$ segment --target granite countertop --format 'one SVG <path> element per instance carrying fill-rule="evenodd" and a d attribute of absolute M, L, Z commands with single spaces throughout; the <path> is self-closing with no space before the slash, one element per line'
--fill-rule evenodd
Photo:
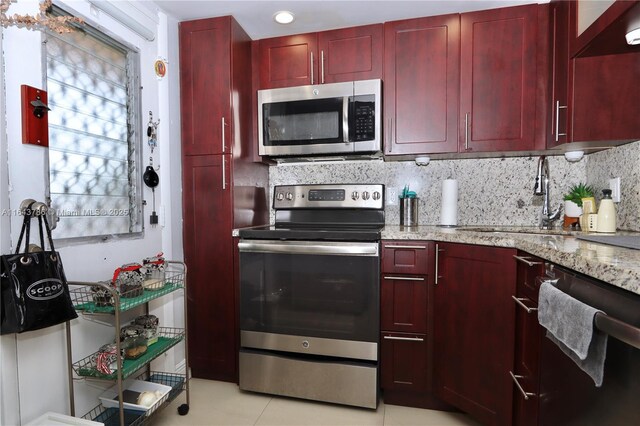
<path fill-rule="evenodd" d="M 640 295 L 640 251 L 603 244 L 594 243 L 577 239 L 581 232 L 561 232 L 553 231 L 547 232 L 534 228 L 486 227 L 469 227 L 445 228 L 434 226 L 403 227 L 391 225 L 386 225 L 382 232 L 382 240 L 400 240 L 404 239 L 425 240 L 516 248 L 573 270 L 635 293 Z M 626 232 L 618 232 L 617 235 L 640 235 L 640 233 Z"/>

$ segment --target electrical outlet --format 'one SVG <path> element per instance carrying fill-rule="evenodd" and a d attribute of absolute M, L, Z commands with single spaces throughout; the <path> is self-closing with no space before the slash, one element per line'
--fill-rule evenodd
<path fill-rule="evenodd" d="M 397 205 L 398 203 L 399 192 L 398 188 L 394 187 L 387 187 L 386 190 L 386 204 L 389 205 Z"/>
<path fill-rule="evenodd" d="M 618 178 L 609 179 L 609 188 L 611 189 L 612 193 L 612 200 L 617 203 L 620 202 L 621 198 L 620 181 L 620 177 L 616 177 Z"/>

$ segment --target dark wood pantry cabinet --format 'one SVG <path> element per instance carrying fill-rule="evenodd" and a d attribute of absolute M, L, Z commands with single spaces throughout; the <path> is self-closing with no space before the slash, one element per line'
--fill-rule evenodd
<path fill-rule="evenodd" d="M 258 41 L 260 84 L 259 89 L 275 88 L 381 78 L 382 74 L 383 29 L 382 24 L 376 24 L 321 32 L 263 39 Z"/>
<path fill-rule="evenodd" d="M 253 162 L 251 104 L 251 40 L 232 17 L 180 22 L 180 61 L 183 197 L 183 234 L 185 261 L 189 270 L 188 309 L 189 356 L 193 377 L 232 381 L 237 381 L 237 331 L 232 228 L 265 224 L 268 220 L 266 195 L 268 191 L 268 171 L 266 166 Z"/>
<path fill-rule="evenodd" d="M 434 350 L 435 394 L 444 401 L 459 408 L 486 425 L 509 425 L 512 419 L 512 380 L 508 372 L 512 369 L 514 358 L 514 309 L 512 297 L 515 290 L 516 266 L 513 255 L 517 252 L 513 249 L 452 243 L 438 243 L 438 279 L 434 294 L 435 317 L 434 332 Z"/>

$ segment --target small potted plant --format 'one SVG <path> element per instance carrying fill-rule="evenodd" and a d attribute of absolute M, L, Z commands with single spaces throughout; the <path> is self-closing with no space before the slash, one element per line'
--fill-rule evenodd
<path fill-rule="evenodd" d="M 572 186 L 569 191 L 564 197 L 565 205 L 565 215 L 568 217 L 578 217 L 582 214 L 583 198 L 587 198 L 594 197 L 594 191 L 592 187 L 583 183 L 579 183 L 579 184 Z"/>

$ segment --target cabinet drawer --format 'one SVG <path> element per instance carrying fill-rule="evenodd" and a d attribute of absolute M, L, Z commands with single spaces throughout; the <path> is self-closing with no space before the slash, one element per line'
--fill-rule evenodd
<path fill-rule="evenodd" d="M 427 276 L 411 276 L 392 274 L 383 274 L 381 281 L 381 330 L 390 331 L 416 333 L 427 333 L 427 305 L 428 301 Z"/>
<path fill-rule="evenodd" d="M 525 297 L 537 303 L 539 286 L 537 282 L 536 278 L 544 275 L 544 260 L 519 250 L 515 258 L 517 271 L 517 291 L 518 297 Z"/>
<path fill-rule="evenodd" d="M 381 376 L 382 388 L 386 390 L 398 390 L 422 392 L 427 390 L 428 377 L 427 342 L 426 336 L 422 334 L 382 333 L 381 340 Z"/>
<path fill-rule="evenodd" d="M 396 273 L 416 275 L 426 275 L 428 272 L 428 261 L 432 243 L 423 241 L 383 241 L 382 246 L 382 273 Z"/>

